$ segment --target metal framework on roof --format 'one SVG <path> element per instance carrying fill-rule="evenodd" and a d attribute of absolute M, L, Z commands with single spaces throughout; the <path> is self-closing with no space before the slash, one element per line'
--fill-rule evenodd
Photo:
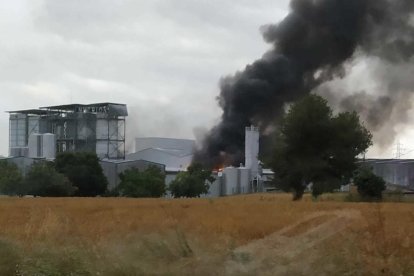
<path fill-rule="evenodd" d="M 44 107 L 40 107 L 40 109 L 49 109 L 58 108 L 56 109 L 63 108 L 67 108 L 79 106 L 97 106 L 114 105 L 121 105 L 125 106 L 125 104 L 118 103 L 106 102 L 102 102 L 100 103 L 82 104 L 77 103 L 61 105 L 49 106 Z"/>
<path fill-rule="evenodd" d="M 125 159 L 125 152 L 126 116 L 128 116 L 127 107 L 125 104 L 112 103 L 98 103 L 94 104 L 72 104 L 42 107 L 35 109 L 8 111 L 10 114 L 10 152 L 15 148 L 22 148 L 28 146 L 28 140 L 30 135 L 36 133 L 51 133 L 55 134 L 57 138 L 56 145 L 57 153 L 68 151 L 83 151 L 96 152 L 99 158 L 104 159 Z"/>
<path fill-rule="evenodd" d="M 26 110 L 22 110 L 12 111 L 7 111 L 7 113 L 12 114 L 17 114 L 34 115 L 47 115 L 48 113 L 48 111 L 39 109 L 30 109 Z"/>

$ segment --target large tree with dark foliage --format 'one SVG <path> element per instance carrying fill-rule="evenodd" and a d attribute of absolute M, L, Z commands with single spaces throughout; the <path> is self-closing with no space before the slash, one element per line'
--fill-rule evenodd
<path fill-rule="evenodd" d="M 174 181 L 172 181 L 169 187 L 170 192 L 175 198 L 186 197 L 198 197 L 203 194 L 207 194 L 209 189 L 209 183 L 213 182 L 214 178 L 211 171 L 203 168 L 201 164 L 193 164 L 188 167 L 187 171 L 179 173 Z"/>
<path fill-rule="evenodd" d="M 92 196 L 102 195 L 107 191 L 108 182 L 99 163 L 99 159 L 95 153 L 87 152 L 66 152 L 58 155 L 55 161 L 55 166 L 57 171 L 65 175 L 77 189 L 75 196 L 87 197 Z"/>
<path fill-rule="evenodd" d="M 22 189 L 23 179 L 21 173 L 18 168 L 14 163 L 11 163 L 3 160 L 1 161 L 0 162 L 0 194 L 11 195 L 22 195 Z"/>
<path fill-rule="evenodd" d="M 280 127 L 280 132 L 277 138 L 275 150 L 271 165 L 276 174 L 276 182 L 282 189 L 294 192 L 294 200 L 300 200 L 308 184 L 312 183 L 314 196 L 339 188 L 343 181 L 351 176 L 356 167 L 357 156 L 365 152 L 371 144 L 372 135 L 361 123 L 358 116 L 355 112 L 346 112 L 333 115 L 332 111 L 324 98 L 316 95 L 309 95 L 291 106 L 288 112 L 284 117 Z"/>
<path fill-rule="evenodd" d="M 120 174 L 121 181 L 119 185 L 115 190 L 115 194 L 122 196 L 129 197 L 139 197 L 156 198 L 160 197 L 164 195 L 166 190 L 165 183 L 165 175 L 158 167 L 154 166 L 150 166 L 145 170 L 141 171 L 135 168 L 129 169 Z"/>
<path fill-rule="evenodd" d="M 71 185 L 71 183 L 64 175 L 57 172 L 52 164 L 45 162 L 41 162 L 37 163 L 34 163 L 25 178 L 24 183 L 24 194 L 37 196 L 58 197 L 64 197 L 73 195 L 77 188 Z"/>

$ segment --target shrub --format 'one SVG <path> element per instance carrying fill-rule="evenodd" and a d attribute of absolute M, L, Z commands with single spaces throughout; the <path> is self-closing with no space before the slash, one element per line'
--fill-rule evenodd
<path fill-rule="evenodd" d="M 354 179 L 354 182 L 358 189 L 358 193 L 360 194 L 363 199 L 382 199 L 382 192 L 386 189 L 385 181 L 380 177 L 374 174 L 370 168 L 364 167 L 360 167 L 356 172 Z"/>
<path fill-rule="evenodd" d="M 180 172 L 177 176 L 175 180 L 171 182 L 169 189 L 175 198 L 184 197 L 198 197 L 202 194 L 208 193 L 209 187 L 208 183 L 214 181 L 214 178 L 212 176 L 212 172 L 208 170 L 204 170 L 200 164 L 192 164 L 186 172 Z"/>
<path fill-rule="evenodd" d="M 150 197 L 155 198 L 163 196 L 165 193 L 165 176 L 159 168 L 155 166 L 149 166 L 146 170 L 140 171 L 135 168 L 129 169 L 124 172 L 120 174 L 121 183 L 119 185 L 116 189 L 116 193 L 122 196 L 131 197 Z"/>
<path fill-rule="evenodd" d="M 0 194 L 13 195 L 21 195 L 22 191 L 21 192 L 22 186 L 21 188 L 22 182 L 22 176 L 18 168 L 14 163 L 10 163 L 6 161 L 0 161 Z"/>
<path fill-rule="evenodd" d="M 99 163 L 99 159 L 95 153 L 85 152 L 66 152 L 58 155 L 55 161 L 55 166 L 57 171 L 65 175 L 77 189 L 75 195 L 84 197 L 102 195 L 107 191 L 108 182 Z"/>
<path fill-rule="evenodd" d="M 27 194 L 37 196 L 62 197 L 67 196 L 71 196 L 76 190 L 65 176 L 57 172 L 52 165 L 44 162 L 40 162 L 32 165 L 32 166 L 25 179 L 24 184 L 24 194 Z"/>

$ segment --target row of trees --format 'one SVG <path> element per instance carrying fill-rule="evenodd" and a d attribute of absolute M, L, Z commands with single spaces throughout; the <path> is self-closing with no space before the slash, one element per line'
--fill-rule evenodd
<path fill-rule="evenodd" d="M 18 168 L 15 164 L 4 161 L 0 161 L 0 193 L 10 195 L 16 195 L 21 196 L 25 195 L 44 196 L 69 196 L 75 193 L 76 189 L 68 179 L 66 176 L 57 172 L 53 166 L 53 164 L 48 162 L 42 162 L 34 163 L 25 177 L 22 176 Z"/>
<path fill-rule="evenodd" d="M 157 166 L 150 166 L 145 170 L 141 171 L 133 168 L 126 171 L 120 174 L 120 183 L 116 188 L 111 191 L 107 190 L 108 183 L 106 178 L 95 154 L 91 153 L 65 153 L 57 156 L 55 162 L 38 162 L 33 164 L 27 174 L 23 176 L 17 166 L 13 163 L 2 161 L 0 163 L 0 194 L 21 196 L 25 195 L 59 197 L 74 196 L 99 196 L 145 197 L 149 198 L 163 197 L 167 191 L 165 184 L 165 174 Z M 187 172 L 180 172 L 168 188 L 172 196 L 177 197 L 197 197 L 208 192 L 209 186 L 207 182 L 212 182 L 214 179 L 210 171 L 204 170 L 201 165 L 196 164 L 189 167 Z"/>
<path fill-rule="evenodd" d="M 135 197 L 159 197 L 164 196 L 168 190 L 173 197 L 179 198 L 182 197 L 198 197 L 208 192 L 210 182 L 214 181 L 214 177 L 212 177 L 212 172 L 203 168 L 200 164 L 193 164 L 188 168 L 186 172 L 180 172 L 167 188 L 165 184 L 165 175 L 158 167 L 152 166 L 143 171 L 139 171 L 138 169 L 130 169 L 120 174 L 121 183 L 110 194 L 116 196 Z"/>
<path fill-rule="evenodd" d="M 0 194 L 24 196 L 23 195 L 63 197 L 64 196 L 91 196 L 104 195 L 107 189 L 108 182 L 103 172 L 96 154 L 84 152 L 82 153 L 64 153 L 57 156 L 55 162 L 48 162 L 40 161 L 33 164 L 27 174 L 23 176 L 16 165 L 12 163 L 4 161 L 0 162 Z"/>

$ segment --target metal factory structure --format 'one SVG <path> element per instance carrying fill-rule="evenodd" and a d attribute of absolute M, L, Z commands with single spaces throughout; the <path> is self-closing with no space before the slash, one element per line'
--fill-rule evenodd
<path fill-rule="evenodd" d="M 113 160 L 125 159 L 125 136 L 126 126 L 125 119 L 128 115 L 126 104 L 108 103 L 97 103 L 95 104 L 73 104 L 43 107 L 37 109 L 10 111 L 9 138 L 9 154 L 14 157 L 25 156 L 29 156 L 29 152 L 41 152 L 44 147 L 47 156 L 35 156 L 38 157 L 50 157 L 50 143 L 54 143 L 55 153 L 59 153 L 69 151 L 75 152 L 84 151 L 95 152 L 100 159 L 115 159 Z M 28 148 L 32 144 L 37 146 L 38 150 Z M 39 134 L 52 134 L 40 138 Z M 39 146 L 41 140 L 43 146 Z M 36 136 L 36 138 L 31 138 L 31 136 Z M 35 141 L 31 143 L 28 141 Z"/>
<path fill-rule="evenodd" d="M 414 159 L 368 159 L 360 162 L 366 165 L 371 168 L 375 174 L 383 178 L 386 182 L 388 186 L 393 186 L 407 189 L 414 190 Z"/>

